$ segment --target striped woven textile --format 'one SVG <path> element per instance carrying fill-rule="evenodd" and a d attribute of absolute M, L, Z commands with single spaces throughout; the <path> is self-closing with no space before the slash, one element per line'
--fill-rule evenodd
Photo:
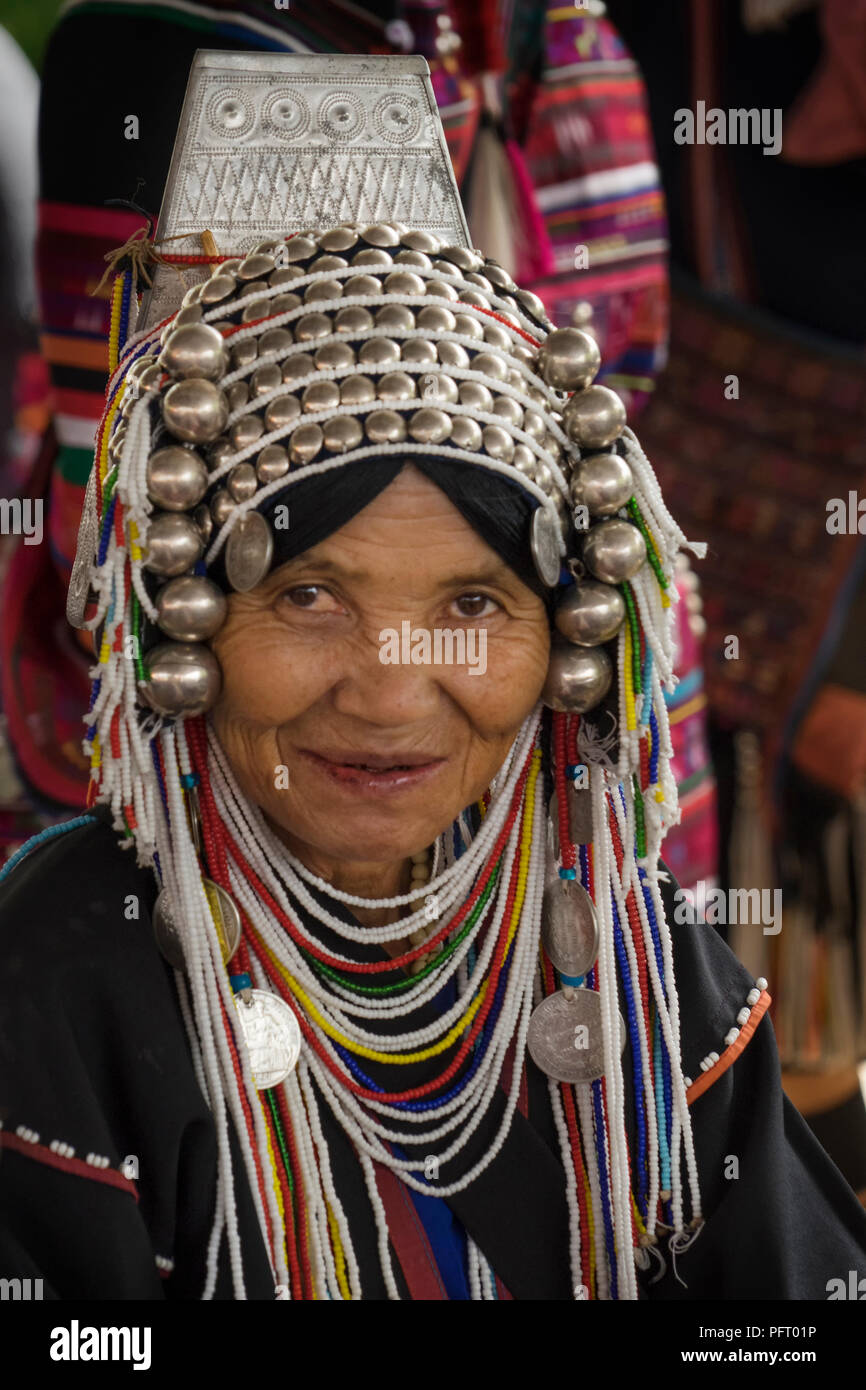
<path fill-rule="evenodd" d="M 647 398 L 664 360 L 668 317 L 666 216 L 640 72 L 610 23 L 569 6 L 547 5 L 542 26 L 537 25 L 536 4 L 516 5 L 510 79 L 513 121 L 526 159 L 553 252 L 554 274 L 533 284 L 555 322 L 567 325 L 577 304 L 588 301 L 604 352 L 603 379 L 624 395 L 632 420 Z M 536 67 L 541 68 L 538 82 L 526 77 Z"/>

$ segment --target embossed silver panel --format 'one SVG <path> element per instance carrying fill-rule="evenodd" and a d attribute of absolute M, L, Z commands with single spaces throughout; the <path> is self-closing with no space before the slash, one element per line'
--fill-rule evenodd
<path fill-rule="evenodd" d="M 198 233 L 210 229 L 222 254 L 243 254 L 263 239 L 311 229 L 322 230 L 343 223 L 397 221 L 441 235 L 453 244 L 471 244 L 425 59 L 419 56 L 237 54 L 200 50 L 192 66 L 158 225 L 159 238 L 181 237 L 163 249 L 172 253 L 201 254 Z M 144 328 L 177 310 L 183 294 L 203 273 L 158 266 L 138 327 Z"/>

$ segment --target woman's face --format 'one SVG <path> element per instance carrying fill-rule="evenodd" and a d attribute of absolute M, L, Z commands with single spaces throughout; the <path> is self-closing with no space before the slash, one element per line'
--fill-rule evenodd
<path fill-rule="evenodd" d="M 230 596 L 227 618 L 212 646 L 222 665 L 224 686 L 212 716 L 216 731 L 244 793 L 259 805 L 300 859 L 324 873 L 329 860 L 391 863 L 428 847 L 462 809 L 483 795 L 543 687 L 548 660 L 549 626 L 543 603 L 480 537 L 440 490 L 409 464 L 375 500 L 325 540 L 272 572 L 254 592 Z M 437 656 L 436 631 L 450 630 L 452 664 L 400 660 L 413 649 L 423 658 L 426 630 L 430 656 Z M 440 636 L 440 658 L 449 655 L 449 639 Z M 402 631 L 412 635 L 404 653 L 400 651 Z"/>

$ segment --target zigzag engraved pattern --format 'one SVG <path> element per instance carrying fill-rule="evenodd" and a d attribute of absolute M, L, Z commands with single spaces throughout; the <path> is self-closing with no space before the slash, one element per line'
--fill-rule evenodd
<path fill-rule="evenodd" d="M 447 229 L 455 223 L 453 191 L 439 179 L 436 161 L 424 152 L 414 157 L 406 151 L 367 150 L 296 151 L 264 148 L 259 150 L 201 151 L 183 177 L 180 206 L 173 220 L 175 234 L 207 226 L 215 231 L 239 225 L 251 228 L 326 226 L 341 222 L 370 222 L 399 219 L 414 226 Z"/>

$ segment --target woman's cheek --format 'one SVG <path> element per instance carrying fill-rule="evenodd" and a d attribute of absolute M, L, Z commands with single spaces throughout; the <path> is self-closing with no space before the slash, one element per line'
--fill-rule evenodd
<path fill-rule="evenodd" d="M 518 728 L 538 700 L 545 681 L 549 658 L 549 634 L 533 630 L 505 636 L 487 634 L 486 642 L 476 641 L 472 649 L 467 643 L 467 664 L 451 668 L 450 687 L 452 696 L 470 716 L 475 727 L 495 733 Z"/>

